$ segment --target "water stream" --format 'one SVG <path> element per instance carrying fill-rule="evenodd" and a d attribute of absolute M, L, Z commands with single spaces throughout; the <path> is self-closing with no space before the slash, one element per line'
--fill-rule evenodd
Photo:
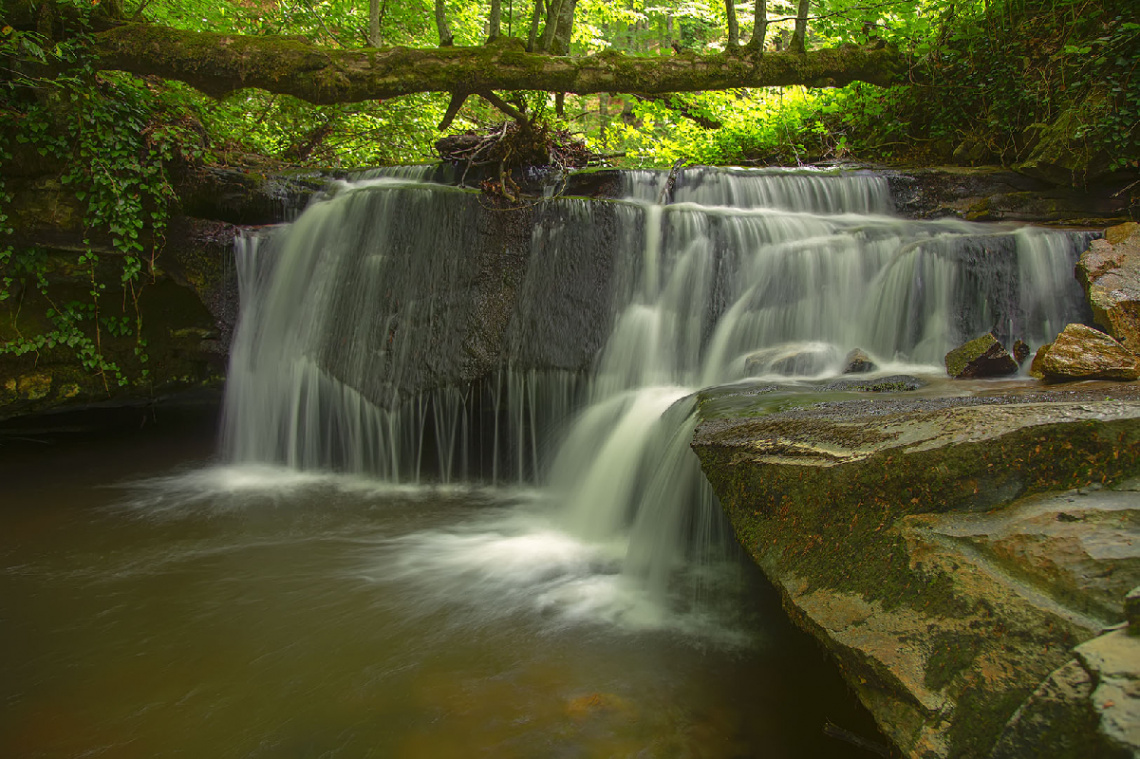
<path fill-rule="evenodd" d="M 5 610 L 0 754 L 144 756 L 841 756 L 847 748 L 820 741 L 819 727 L 828 717 L 874 731 L 815 651 L 783 621 L 772 593 L 742 559 L 689 448 L 699 389 L 729 383 L 778 383 L 787 394 L 837 376 L 850 349 L 866 350 L 886 373 L 938 374 L 946 350 L 987 330 L 1037 346 L 1084 313 L 1072 270 L 1082 235 L 949 221 L 917 222 L 895 218 L 885 180 L 867 172 L 689 170 L 682 172 L 667 199 L 662 173 L 631 171 L 621 200 L 550 199 L 527 212 L 525 234 L 500 240 L 476 194 L 424 182 L 418 172 L 376 172 L 339 183 L 288 227 L 238 240 L 242 317 L 232 354 L 218 460 L 172 473 L 162 466 L 73 487 L 65 479 L 50 488 L 51 506 L 16 486 L 0 523 Z"/>

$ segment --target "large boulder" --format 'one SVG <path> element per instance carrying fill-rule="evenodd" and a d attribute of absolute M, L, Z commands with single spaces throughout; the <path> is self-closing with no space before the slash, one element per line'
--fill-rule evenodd
<path fill-rule="evenodd" d="M 1031 374 L 1051 382 L 1097 379 L 1128 381 L 1140 379 L 1140 358 L 1111 337 L 1091 327 L 1079 324 L 1069 324 L 1054 342 L 1039 349 L 1031 368 Z"/>
<path fill-rule="evenodd" d="M 946 355 L 945 362 L 948 374 L 954 379 L 981 378 L 1017 374 L 1018 364 L 1001 343 L 991 334 L 987 333 L 955 349 Z"/>
<path fill-rule="evenodd" d="M 1108 333 L 1134 353 L 1140 354 L 1140 224 L 1131 222 L 1110 228 L 1106 232 L 1105 238 L 1093 241 L 1078 262 L 1076 273 L 1085 289 L 1096 323 L 1104 327 Z"/>

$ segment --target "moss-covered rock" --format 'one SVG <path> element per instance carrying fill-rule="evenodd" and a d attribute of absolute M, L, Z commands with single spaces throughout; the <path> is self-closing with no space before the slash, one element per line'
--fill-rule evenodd
<path fill-rule="evenodd" d="M 1085 184 L 1102 178 L 1110 172 L 1111 156 L 1104 150 L 1094 146 L 1086 135 L 1095 133 L 1095 124 L 1104 114 L 1111 102 L 1103 90 L 1094 90 L 1081 103 L 1063 110 L 1051 124 L 1034 124 L 1027 130 L 1026 141 L 1030 148 L 1029 158 L 1014 167 L 1020 172 L 1059 185 Z"/>
<path fill-rule="evenodd" d="M 999 341 L 991 334 L 987 333 L 949 352 L 945 357 L 945 366 L 950 377 L 957 379 L 982 378 L 1017 374 L 1018 364 Z"/>
<path fill-rule="evenodd" d="M 781 592 L 790 615 L 831 650 L 848 681 L 905 755 L 917 757 L 988 756 L 1013 716 L 1050 675 L 1071 660 L 1073 647 L 1123 618 L 1122 589 L 1140 580 L 1140 564 L 1119 537 L 1140 522 L 1135 492 L 1089 489 L 1140 475 L 1140 387 L 1109 385 L 1081 392 L 1028 389 L 966 397 L 895 397 L 822 403 L 785 411 L 754 395 L 761 412 L 703 421 L 693 446 L 741 542 Z M 1069 735 L 1073 745 L 1091 746 L 1087 735 Z M 1082 717 L 1073 726 L 1094 724 Z"/>

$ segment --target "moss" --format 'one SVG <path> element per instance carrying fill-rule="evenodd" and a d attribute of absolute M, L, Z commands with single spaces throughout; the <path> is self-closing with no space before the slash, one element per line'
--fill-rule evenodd
<path fill-rule="evenodd" d="M 963 611 L 965 602 L 953 595 L 951 583 L 911 568 L 903 537 L 891 528 L 899 518 L 911 514 L 992 508 L 1024 494 L 1120 480 L 1140 473 L 1140 459 L 1119 452 L 1133 449 L 1140 437 L 1140 419 L 1033 426 L 994 440 L 955 445 L 917 453 L 882 452 L 857 462 L 832 466 L 805 466 L 801 464 L 737 464 L 737 446 L 697 445 L 703 466 L 743 542 L 760 564 L 806 580 L 810 586 L 857 593 L 891 608 L 900 605 L 953 617 Z"/>
<path fill-rule="evenodd" d="M 930 645 L 930 651 L 927 657 L 924 684 L 932 690 L 939 691 L 946 687 L 957 676 L 972 665 L 982 649 L 982 642 L 980 638 L 971 636 L 963 636 L 957 633 L 944 633 L 935 635 Z"/>
<path fill-rule="evenodd" d="M 951 723 L 947 736 L 950 749 L 947 755 L 961 757 L 988 756 L 991 748 L 997 741 L 1009 720 L 1021 705 L 1033 693 L 1033 688 L 1026 687 L 997 692 L 978 683 L 978 687 L 965 688 L 959 696 L 955 710 L 955 718 Z"/>
<path fill-rule="evenodd" d="M 961 376 L 970 362 L 983 355 L 998 341 L 992 334 L 987 333 L 953 350 L 946 355 L 945 362 L 948 374 L 952 377 L 957 377 Z"/>

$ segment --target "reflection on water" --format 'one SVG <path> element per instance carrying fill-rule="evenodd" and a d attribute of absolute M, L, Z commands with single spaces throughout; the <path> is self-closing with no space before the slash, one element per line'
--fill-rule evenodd
<path fill-rule="evenodd" d="M 373 757 L 745 757 L 840 756 L 852 749 L 820 735 L 826 718 L 869 734 L 873 729 L 816 650 L 782 620 L 772 593 L 740 563 L 706 567 L 707 604 L 651 592 L 621 572 L 626 546 L 577 539 L 563 530 L 534 490 L 398 487 L 361 478 L 298 473 L 279 469 L 208 466 L 172 473 L 159 444 L 128 441 L 39 454 L 40 467 L 0 466 L 9 486 L 0 513 L 0 756 Z M 103 461 L 102 478 L 68 478 L 68 461 Z M 50 479 L 42 475 L 53 456 L 64 466 Z"/>

